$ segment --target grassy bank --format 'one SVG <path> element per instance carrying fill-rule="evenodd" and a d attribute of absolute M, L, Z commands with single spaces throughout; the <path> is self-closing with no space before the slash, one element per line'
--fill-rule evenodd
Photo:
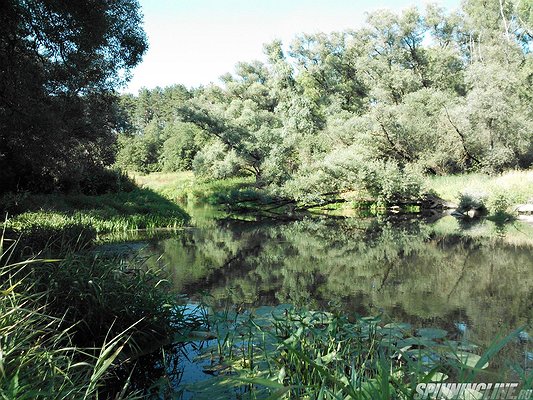
<path fill-rule="evenodd" d="M 516 205 L 525 203 L 533 199 L 533 170 L 525 171 L 510 171 L 494 176 L 483 174 L 470 174 L 428 177 L 425 183 L 426 190 L 433 192 L 443 199 L 459 205 L 468 198 L 474 198 L 481 202 L 488 210 L 492 214 L 500 212 L 511 212 Z"/>
<path fill-rule="evenodd" d="M 5 228 L 11 238 L 22 236 L 22 241 L 38 250 L 47 244 L 54 248 L 76 249 L 95 239 L 98 234 L 125 232 L 142 229 L 176 228 L 181 226 L 188 221 L 188 215 L 174 202 L 149 189 L 137 189 L 127 192 L 110 193 L 97 196 L 90 196 L 79 194 L 48 194 L 44 195 L 30 194 L 22 197 L 6 211 L 16 214 L 9 217 L 4 223 L 0 224 L 0 228 Z"/>
<path fill-rule="evenodd" d="M 500 175 L 472 174 L 441 176 L 427 176 L 423 185 L 422 192 L 431 193 L 448 202 L 461 206 L 468 206 L 469 202 L 483 207 L 492 215 L 505 213 L 511 215 L 516 205 L 525 203 L 533 199 L 533 171 L 509 171 Z M 271 199 L 266 192 L 256 188 L 251 177 L 244 177 L 213 181 L 208 181 L 197 178 L 190 172 L 179 173 L 156 173 L 145 175 L 133 174 L 135 180 L 140 186 L 151 189 L 172 201 L 183 203 L 219 205 L 227 205 L 237 211 L 242 207 L 253 205 L 259 206 L 263 202 L 270 205 Z M 339 198 L 340 202 L 327 207 L 346 211 L 355 209 L 372 211 L 376 206 L 376 202 L 369 199 L 358 200 L 344 194 Z M 346 196 L 346 203 L 341 203 Z"/>

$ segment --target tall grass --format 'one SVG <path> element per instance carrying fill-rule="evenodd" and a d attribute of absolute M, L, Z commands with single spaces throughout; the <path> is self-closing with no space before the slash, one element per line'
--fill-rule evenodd
<path fill-rule="evenodd" d="M 112 370 L 128 368 L 128 361 L 149 348 L 154 349 L 158 345 L 179 334 L 186 335 L 191 328 L 177 297 L 159 273 L 144 266 L 143 261 L 134 259 L 124 262 L 114 258 L 71 254 L 61 259 L 48 259 L 32 258 L 17 260 L 16 242 L 9 245 L 0 237 L 0 399 L 54 398 L 63 399 L 104 397 L 113 393 L 119 398 L 136 396 L 121 387 L 108 387 L 106 383 Z"/>
<path fill-rule="evenodd" d="M 80 348 L 76 343 L 75 336 L 78 324 L 67 322 L 63 314 L 53 315 L 49 309 L 49 293 L 38 289 L 31 277 L 31 268 L 35 265 L 53 264 L 55 260 L 33 259 L 17 262 L 12 258 L 14 243 L 6 249 L 4 239 L 0 238 L 0 399 L 74 399 L 91 399 L 97 397 L 99 388 L 109 368 L 127 339 L 128 329 L 102 344 L 100 352 L 95 354 L 91 349 Z"/>
<path fill-rule="evenodd" d="M 470 174 L 428 177 L 425 186 L 427 191 L 434 191 L 437 195 L 446 200 L 459 204 L 462 197 L 474 194 L 483 201 L 483 203 L 489 211 L 494 214 L 505 211 L 512 211 L 512 207 L 518 204 L 525 203 L 533 199 L 533 170 L 526 171 L 509 171 L 498 175 L 492 176 L 484 174 Z"/>
<path fill-rule="evenodd" d="M 253 188 L 254 181 L 252 177 L 237 177 L 218 180 L 206 180 L 201 178 L 195 177 L 192 172 L 178 172 L 176 173 L 154 173 L 146 175 L 133 174 L 135 182 L 141 186 L 156 191 L 165 197 L 173 201 L 180 203 L 205 204 L 218 205 L 228 203 L 236 199 L 241 200 L 246 197 L 248 197 L 256 199 L 259 195 L 258 191 Z"/>
<path fill-rule="evenodd" d="M 91 242 L 99 235 L 107 233 L 127 232 L 136 230 L 166 228 L 177 229 L 187 222 L 189 217 L 177 204 L 148 189 L 137 189 L 130 192 L 122 192 L 97 196 L 73 195 L 30 195 L 25 200 L 25 204 L 21 205 L 26 211 L 11 217 L 2 224 L 11 238 L 21 237 L 24 244 L 37 250 L 47 247 L 51 249 L 79 249 Z"/>

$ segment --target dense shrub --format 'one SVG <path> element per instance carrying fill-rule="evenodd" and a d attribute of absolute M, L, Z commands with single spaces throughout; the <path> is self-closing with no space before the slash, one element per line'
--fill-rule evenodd
<path fill-rule="evenodd" d="M 92 174 L 86 176 L 80 183 L 80 191 L 85 194 L 90 195 L 98 195 L 108 193 L 124 191 L 125 192 L 130 192 L 134 190 L 136 186 L 132 179 L 128 175 L 121 171 L 116 169 L 102 169 L 94 171 Z"/>

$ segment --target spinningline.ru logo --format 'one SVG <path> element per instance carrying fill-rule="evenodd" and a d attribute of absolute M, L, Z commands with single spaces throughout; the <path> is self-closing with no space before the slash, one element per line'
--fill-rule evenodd
<path fill-rule="evenodd" d="M 430 399 L 443 400 L 451 400 L 474 399 L 479 400 L 483 399 L 492 400 L 533 400 L 533 389 L 518 389 L 519 383 L 419 383 L 416 388 L 416 392 L 414 398 L 422 400 Z"/>

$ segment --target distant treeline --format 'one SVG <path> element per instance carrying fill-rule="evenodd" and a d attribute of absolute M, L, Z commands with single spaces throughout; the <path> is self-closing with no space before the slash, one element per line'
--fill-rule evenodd
<path fill-rule="evenodd" d="M 287 49 L 279 40 L 264 45 L 266 62 L 238 62 L 234 73 L 221 76 L 221 83 L 189 89 L 179 85 L 140 91 L 138 95 L 116 95 L 116 89 L 128 79 L 130 69 L 140 61 L 147 45 L 137 1 L 95 2 L 91 9 L 74 2 L 25 2 L 12 0 L 5 3 L 0 12 L 0 192 L 26 190 L 103 192 L 112 187 L 116 177 L 107 173 L 109 165 L 142 172 L 192 170 L 198 175 L 211 178 L 254 175 L 257 186 L 276 194 L 297 199 L 311 198 L 324 193 L 359 190 L 386 200 L 418 196 L 421 174 L 444 174 L 476 171 L 494 173 L 511 168 L 529 168 L 533 162 L 533 6 L 530 1 L 518 0 L 485 1 L 467 0 L 459 11 L 450 12 L 432 4 L 422 11 L 414 7 L 397 14 L 386 10 L 370 14 L 365 25 L 357 30 L 326 34 L 300 34 Z"/>
<path fill-rule="evenodd" d="M 329 34 L 303 34 L 297 37 L 286 52 L 280 40 L 264 45 L 267 62 L 238 62 L 234 73 L 221 76 L 222 85 L 213 84 L 189 90 L 182 86 L 141 90 L 137 96 L 123 95 L 120 101 L 129 123 L 119 136 L 117 164 L 124 168 L 147 172 L 158 171 L 194 170 L 198 175 L 220 178 L 253 173 L 259 186 L 294 198 L 334 191 L 363 189 L 386 199 L 416 195 L 419 173 L 444 174 L 472 171 L 498 172 L 510 168 L 529 168 L 533 159 L 533 4 L 522 1 L 494 1 L 468 0 L 459 11 L 450 12 L 431 4 L 423 12 L 413 7 L 398 14 L 388 11 L 379 11 L 369 15 L 365 26 L 360 29 Z"/>

